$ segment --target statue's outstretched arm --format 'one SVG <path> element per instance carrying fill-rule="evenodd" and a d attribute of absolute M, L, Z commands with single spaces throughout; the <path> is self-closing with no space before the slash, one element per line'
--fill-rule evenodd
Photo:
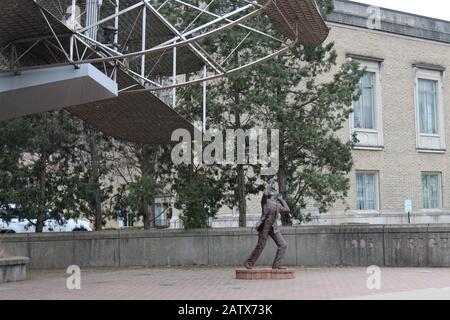
<path fill-rule="evenodd" d="M 289 207 L 287 203 L 284 199 L 277 199 L 279 200 L 280 208 L 280 213 L 287 214 L 289 214 L 291 212 Z"/>

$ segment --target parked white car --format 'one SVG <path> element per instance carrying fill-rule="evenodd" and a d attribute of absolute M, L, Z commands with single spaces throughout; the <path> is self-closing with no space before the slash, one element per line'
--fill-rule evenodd
<path fill-rule="evenodd" d="M 43 232 L 61 232 L 84 231 L 92 231 L 92 229 L 89 222 L 81 219 L 67 219 L 69 220 L 64 219 L 60 222 L 54 219 L 50 219 L 45 221 Z M 31 233 L 35 232 L 35 226 L 26 219 L 13 219 L 9 222 L 4 221 L 0 218 L 0 232 L 4 232 L 8 231 L 14 233 Z M 34 223 L 36 223 L 36 220 L 30 220 Z"/>

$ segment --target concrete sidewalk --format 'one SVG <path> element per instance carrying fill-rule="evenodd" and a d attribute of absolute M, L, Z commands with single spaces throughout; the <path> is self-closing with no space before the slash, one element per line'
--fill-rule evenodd
<path fill-rule="evenodd" d="M 368 290 L 367 285 L 368 275 L 365 268 L 298 268 L 294 280 L 243 281 L 234 279 L 234 268 L 180 267 L 171 268 L 138 268 L 116 269 L 81 269 L 81 290 L 68 290 L 66 284 L 69 275 L 63 270 L 32 270 L 29 274 L 29 280 L 22 282 L 0 284 L 0 299 L 160 299 L 175 300 L 179 299 L 198 300 L 220 299 L 245 300 L 260 299 L 264 300 L 303 299 L 450 299 L 450 269 L 390 268 L 381 269 L 381 290 Z"/>

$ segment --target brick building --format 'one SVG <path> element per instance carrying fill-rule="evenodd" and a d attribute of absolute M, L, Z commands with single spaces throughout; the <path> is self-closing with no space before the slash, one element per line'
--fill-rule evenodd
<path fill-rule="evenodd" d="M 317 223 L 330 224 L 348 222 L 387 223 L 408 223 L 404 207 L 405 200 L 412 200 L 412 223 L 450 223 L 450 159 L 447 146 L 450 141 L 450 116 L 447 105 L 450 101 L 449 74 L 445 71 L 450 65 L 450 22 L 386 9 L 380 9 L 353 2 L 336 0 L 335 11 L 328 18 L 331 31 L 328 41 L 334 41 L 338 53 L 339 65 L 346 59 L 355 59 L 368 69 L 360 84 L 363 92 L 359 101 L 354 104 L 354 113 L 341 133 L 342 139 L 348 139 L 354 131 L 360 140 L 353 153 L 355 164 L 350 177 L 352 186 L 346 205 L 337 204 L 330 213 L 317 218 Z"/>
<path fill-rule="evenodd" d="M 359 141 L 353 152 L 354 168 L 350 175 L 351 189 L 345 203 L 338 203 L 326 214 L 320 214 L 312 207 L 313 224 L 367 223 L 376 224 L 409 223 L 405 210 L 405 200 L 412 200 L 411 223 L 450 223 L 450 155 L 447 149 L 450 142 L 450 114 L 448 107 L 450 100 L 450 75 L 446 70 L 450 65 L 450 22 L 387 9 L 379 8 L 351 1 L 335 0 L 335 11 L 327 17 L 331 31 L 328 40 L 334 42 L 338 55 L 338 67 L 348 59 L 358 60 L 368 71 L 360 83 L 363 93 L 359 101 L 353 105 L 354 113 L 340 134 L 343 140 L 349 139 L 352 133 L 356 133 Z M 237 225 L 237 214 L 224 214 L 219 216 L 215 225 Z M 257 198 L 249 202 L 250 224 L 259 214 L 260 206 Z"/>

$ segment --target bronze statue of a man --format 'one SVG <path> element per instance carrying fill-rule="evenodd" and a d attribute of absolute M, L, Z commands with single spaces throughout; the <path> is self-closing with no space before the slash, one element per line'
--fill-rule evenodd
<path fill-rule="evenodd" d="M 287 244 L 280 231 L 277 227 L 278 214 L 289 214 L 290 210 L 285 200 L 281 196 L 276 193 L 272 183 L 267 184 L 261 201 L 262 211 L 261 219 L 256 226 L 256 229 L 259 233 L 258 243 L 250 256 L 245 263 L 245 267 L 248 269 L 252 269 L 258 259 L 263 251 L 269 235 L 274 240 L 278 248 L 275 259 L 272 266 L 273 269 L 287 269 L 281 266 L 281 263 L 285 256 L 287 248 Z"/>

